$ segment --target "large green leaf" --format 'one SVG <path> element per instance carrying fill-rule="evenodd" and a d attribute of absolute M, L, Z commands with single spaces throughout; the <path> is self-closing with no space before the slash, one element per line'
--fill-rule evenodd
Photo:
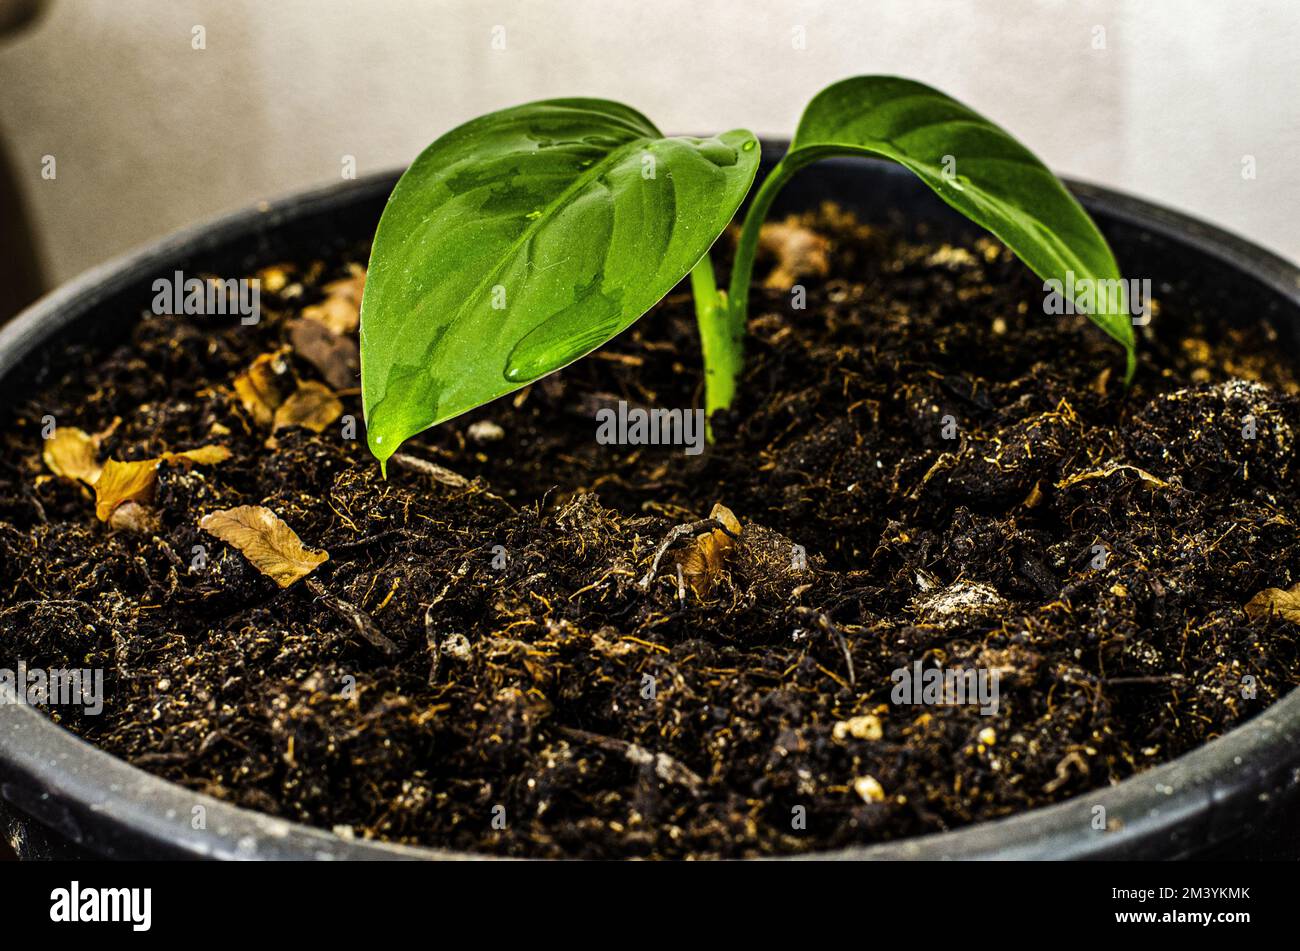
<path fill-rule="evenodd" d="M 873 154 L 898 162 L 916 174 L 947 203 L 998 237 L 1040 277 L 1075 289 L 1076 306 L 1125 348 L 1130 378 L 1135 365 L 1135 339 L 1117 264 L 1108 246 L 1087 213 L 1043 163 L 1005 131 L 952 98 L 921 83 L 895 77 L 869 76 L 845 80 L 828 87 L 812 100 L 801 119 L 787 160 L 796 166 L 833 154 Z"/>
<path fill-rule="evenodd" d="M 520 387 L 579 358 L 623 331 L 687 275 L 731 220 L 756 174 L 759 150 L 751 132 L 734 131 L 712 138 L 663 137 L 645 117 L 625 106 L 603 100 L 571 99 L 532 103 L 485 116 L 454 129 L 427 148 L 400 179 L 386 205 L 374 241 L 362 306 L 361 347 L 363 401 L 371 451 L 383 462 L 410 436 Z"/>

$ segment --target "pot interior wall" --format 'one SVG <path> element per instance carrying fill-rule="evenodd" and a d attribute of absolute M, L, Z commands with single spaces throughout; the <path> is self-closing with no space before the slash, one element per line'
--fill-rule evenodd
<path fill-rule="evenodd" d="M 119 275 L 91 294 L 82 295 L 63 317 L 68 323 L 15 372 L 8 372 L 10 360 L 0 359 L 0 396 L 18 400 L 40 377 L 47 362 L 57 359 L 63 334 L 87 335 L 106 344 L 122 339 L 142 313 L 142 303 L 152 300 L 152 281 L 180 269 L 188 276 L 205 273 L 234 277 L 279 260 L 326 255 L 367 240 L 372 235 L 396 175 L 380 174 L 304 201 L 268 207 L 251 230 L 244 221 L 220 223 L 206 232 L 198 246 L 176 256 L 154 251 L 143 256 L 131 273 Z M 1190 307 L 1220 313 L 1229 324 L 1240 316 L 1265 314 L 1278 328 L 1288 353 L 1300 354 L 1300 288 L 1281 289 L 1285 264 L 1275 260 L 1278 281 L 1265 282 L 1238 266 L 1252 257 L 1249 247 L 1224 259 L 1222 248 L 1185 229 L 1183 220 L 1169 222 L 1173 234 L 1135 223 L 1154 209 L 1083 185 L 1076 187 L 1114 249 L 1125 277 L 1150 279 L 1156 297 L 1181 299 Z M 829 199 L 855 212 L 862 220 L 915 234 L 954 239 L 979 231 L 914 177 L 894 164 L 870 160 L 828 160 L 794 178 L 779 195 L 772 215 L 804 210 Z M 765 175 L 782 153 L 784 146 L 765 146 L 760 176 Z"/>

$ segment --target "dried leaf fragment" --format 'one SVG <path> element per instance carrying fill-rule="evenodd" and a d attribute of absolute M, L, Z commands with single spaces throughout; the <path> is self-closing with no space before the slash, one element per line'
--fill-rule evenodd
<path fill-rule="evenodd" d="M 76 427 L 57 427 L 43 449 L 42 456 L 46 465 L 56 476 L 84 482 L 91 485 L 97 480 L 102 468 L 97 459 L 99 449 L 105 440 L 115 432 L 121 422 L 120 416 L 102 430 L 92 435 Z"/>
<path fill-rule="evenodd" d="M 1256 594 L 1244 607 L 1245 612 L 1249 618 L 1269 617 L 1275 614 L 1295 624 L 1300 624 L 1300 582 L 1289 589 L 1267 588 Z"/>
<path fill-rule="evenodd" d="M 151 501 L 156 487 L 156 472 L 160 459 L 153 459 L 123 462 L 111 459 L 106 462 L 94 486 L 96 495 L 96 516 L 102 521 L 107 522 L 115 509 L 125 503 L 135 501 Z"/>
<path fill-rule="evenodd" d="M 315 381 L 305 382 L 275 410 L 273 418 L 273 430 L 278 430 L 289 426 L 298 425 L 319 433 L 339 418 L 343 410 L 343 405 L 330 388 Z"/>
<path fill-rule="evenodd" d="M 158 461 L 176 461 L 206 465 L 218 464 L 230 458 L 231 454 L 229 449 L 220 445 L 207 445 L 199 448 L 177 452 L 164 452 Z"/>
<path fill-rule="evenodd" d="M 352 264 L 348 266 L 352 276 L 325 285 L 323 289 L 327 296 L 321 303 L 304 308 L 301 315 L 305 318 L 319 322 L 336 334 L 348 334 L 357 330 L 359 324 L 360 308 L 364 291 L 366 271 L 358 265 Z"/>
<path fill-rule="evenodd" d="M 157 470 L 162 461 L 209 465 L 220 463 L 230 457 L 230 452 L 225 446 L 209 445 L 200 448 L 178 452 L 166 452 L 155 458 L 126 462 L 110 459 L 106 461 L 94 485 L 96 496 L 96 515 L 102 521 L 108 521 L 117 507 L 128 502 L 148 502 L 152 500 L 157 484 Z"/>
<path fill-rule="evenodd" d="M 715 529 L 695 539 L 680 560 L 683 578 L 698 598 L 706 598 L 724 569 L 728 557 L 736 541 L 722 529 Z M 713 506 L 709 517 L 720 522 L 734 535 L 740 535 L 741 525 L 732 511 L 719 503 Z"/>
<path fill-rule="evenodd" d="M 791 216 L 784 221 L 765 224 L 761 227 L 759 242 L 761 250 L 774 256 L 777 263 L 764 282 L 765 287 L 781 290 L 788 290 L 803 277 L 810 276 L 824 277 L 829 271 L 829 253 L 830 242 L 821 234 L 799 223 L 797 217 Z"/>
<path fill-rule="evenodd" d="M 266 507 L 246 505 L 210 513 L 200 520 L 199 527 L 239 550 L 252 565 L 282 588 L 286 588 L 305 577 L 329 557 L 327 552 L 306 549 L 297 535 L 287 524 Z"/>
<path fill-rule="evenodd" d="M 289 366 L 285 358 L 287 347 L 257 357 L 249 367 L 234 379 L 233 386 L 243 406 L 257 424 L 268 427 L 272 424 L 275 410 L 283 403 L 289 392 L 288 374 Z"/>
<path fill-rule="evenodd" d="M 42 454 L 45 464 L 55 475 L 69 479 L 82 481 L 93 485 L 100 475 L 101 467 L 97 460 L 99 440 L 79 428 L 58 426 L 50 439 L 46 441 Z"/>
<path fill-rule="evenodd" d="M 363 298 L 367 273 L 364 267 L 355 263 L 348 263 L 349 277 L 337 280 L 324 285 L 324 290 L 329 297 L 341 297 L 352 301 L 359 307 Z"/>
<path fill-rule="evenodd" d="M 339 335 L 319 321 L 301 318 L 290 321 L 287 325 L 290 341 L 296 354 L 315 368 L 329 386 L 337 390 L 345 389 L 357 385 L 359 378 L 359 350 L 356 341 L 350 337 Z"/>

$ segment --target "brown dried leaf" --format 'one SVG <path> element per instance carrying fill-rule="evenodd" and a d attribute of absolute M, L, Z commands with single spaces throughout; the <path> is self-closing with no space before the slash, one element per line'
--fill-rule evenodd
<path fill-rule="evenodd" d="M 707 534 L 696 538 L 680 560 L 683 578 L 698 598 L 707 598 L 723 569 L 736 540 L 720 529 L 715 529 Z M 740 535 L 741 525 L 731 510 L 720 504 L 714 504 L 709 517 L 718 520 L 734 534 Z"/>
<path fill-rule="evenodd" d="M 282 348 L 273 352 L 264 354 L 255 359 L 248 369 L 239 374 L 233 382 L 234 389 L 244 407 L 258 425 L 269 426 L 273 423 L 274 412 L 284 401 L 289 391 L 288 364 L 285 358 L 288 348 Z"/>
<path fill-rule="evenodd" d="M 97 460 L 98 450 L 105 440 L 115 432 L 122 420 L 118 416 L 106 428 L 92 435 L 76 427 L 58 427 L 43 449 L 43 461 L 57 476 L 82 481 L 91 485 L 96 481 L 102 468 Z"/>
<path fill-rule="evenodd" d="M 230 449 L 220 445 L 208 445 L 195 449 L 178 452 L 164 452 L 159 461 L 175 461 L 205 465 L 214 465 L 229 459 L 231 455 Z"/>
<path fill-rule="evenodd" d="M 129 501 L 151 501 L 156 487 L 156 472 L 160 459 L 153 459 L 123 462 L 111 459 L 104 464 L 100 475 L 94 486 L 96 495 L 96 515 L 102 521 L 107 521 L 118 506 Z"/>
<path fill-rule="evenodd" d="M 323 289 L 328 296 L 335 297 L 341 297 L 351 300 L 359 307 L 363 298 L 367 274 L 365 268 L 355 263 L 348 263 L 349 277 L 331 282 L 325 285 Z"/>
<path fill-rule="evenodd" d="M 111 459 L 106 461 L 94 486 L 96 497 L 96 516 L 107 523 L 117 507 L 128 502 L 151 502 L 157 487 L 157 468 L 163 461 L 209 465 L 221 462 L 231 457 L 230 451 L 222 446 L 210 445 L 181 452 L 165 452 L 159 457 L 136 461 L 123 462 Z"/>
<path fill-rule="evenodd" d="M 319 322 L 336 334 L 348 334 L 357 330 L 359 323 L 360 308 L 364 291 L 366 271 L 358 265 L 349 265 L 351 277 L 329 283 L 323 287 L 326 297 L 321 303 L 303 309 L 302 317 Z"/>
<path fill-rule="evenodd" d="M 357 385 L 359 378 L 359 352 L 357 343 L 353 338 L 337 334 L 319 321 L 307 319 L 295 319 L 286 324 L 295 354 L 315 367 L 329 386 L 337 390 L 346 389 Z"/>
<path fill-rule="evenodd" d="M 318 322 L 335 334 L 347 334 L 356 330 L 359 325 L 359 307 L 350 300 L 342 297 L 330 297 L 318 304 L 305 307 L 302 311 L 302 318 Z"/>
<path fill-rule="evenodd" d="M 276 409 L 273 420 L 273 430 L 278 430 L 287 426 L 298 425 L 320 433 L 342 415 L 343 406 L 330 388 L 318 382 L 310 381 L 304 383 L 282 404 Z"/>
<path fill-rule="evenodd" d="M 781 290 L 788 290 L 803 277 L 810 276 L 825 277 L 829 272 L 829 240 L 819 233 L 800 224 L 795 216 L 791 216 L 784 221 L 764 224 L 761 228 L 759 242 L 760 250 L 776 257 L 776 264 L 764 282 L 765 287 Z"/>
<path fill-rule="evenodd" d="M 64 478 L 82 481 L 93 485 L 100 475 L 101 467 L 97 460 L 99 439 L 78 428 L 61 426 L 56 428 L 54 434 L 45 444 L 42 455 L 46 466 L 56 475 Z"/>
<path fill-rule="evenodd" d="M 1267 588 L 1256 594 L 1244 607 L 1245 612 L 1249 618 L 1269 617 L 1275 614 L 1295 624 L 1300 624 L 1300 582 L 1289 589 Z"/>
<path fill-rule="evenodd" d="M 253 566 L 284 588 L 304 578 L 329 557 L 327 552 L 306 549 L 294 531 L 268 508 L 248 505 L 211 513 L 200 519 L 200 528 L 238 549 Z"/>

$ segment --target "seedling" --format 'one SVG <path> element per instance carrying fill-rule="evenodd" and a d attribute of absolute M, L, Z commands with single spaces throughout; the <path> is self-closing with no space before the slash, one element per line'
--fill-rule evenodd
<path fill-rule="evenodd" d="M 382 465 L 411 436 L 536 380 L 593 351 L 632 324 L 689 274 L 703 350 L 706 414 L 731 406 L 742 366 L 748 294 L 761 225 L 781 187 L 806 164 L 836 155 L 884 157 L 908 168 L 954 208 L 998 237 L 1041 278 L 1074 288 L 1120 288 L 1119 295 L 1080 294 L 1073 303 L 1125 348 L 1128 379 L 1135 369 L 1135 341 L 1114 256 L 1091 219 L 1055 176 L 1012 136 L 957 101 L 923 84 L 895 77 L 857 77 L 834 84 L 816 96 L 804 112 L 789 150 L 760 186 L 745 216 L 727 291 L 718 288 L 708 251 L 743 203 L 758 169 L 760 149 L 754 134 L 739 129 L 709 138 L 665 137 L 645 116 L 619 103 L 590 99 L 551 100 L 514 107 L 472 120 L 433 142 L 401 177 L 388 201 L 375 236 L 362 306 L 360 335 L 363 400 L 370 447 Z"/>

